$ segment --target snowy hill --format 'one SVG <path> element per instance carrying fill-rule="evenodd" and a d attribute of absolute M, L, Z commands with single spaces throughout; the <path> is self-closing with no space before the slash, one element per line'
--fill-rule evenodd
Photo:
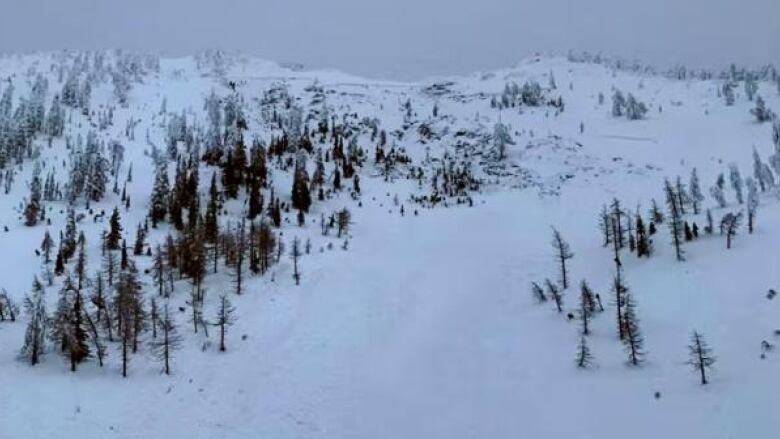
<path fill-rule="evenodd" d="M 777 76 L 773 69 L 662 73 L 605 60 L 534 57 L 506 70 L 410 83 L 369 80 L 334 71 L 314 71 L 217 51 L 174 60 L 123 52 L 61 53 L 0 57 L 0 225 L 0 285 L 7 292 L 0 300 L 0 437 L 417 438 L 615 437 L 772 438 L 780 431 L 776 344 L 778 303 L 768 292 L 780 286 L 771 254 L 780 235 L 776 180 L 780 172 L 780 124 L 752 115 L 760 96 L 767 108 L 780 111 Z M 640 365 L 630 365 L 630 343 L 620 339 L 616 314 L 630 295 L 646 352 Z M 687 345 L 693 330 L 702 333 L 717 359 L 704 386 L 692 368 Z M 665 178 L 675 196 L 684 261 L 677 261 L 664 189 Z M 615 233 L 604 243 L 602 205 L 611 230 L 625 231 L 625 245 L 617 249 L 625 292 L 615 295 Z M 551 227 L 559 231 L 574 255 L 567 262 L 568 289 L 562 286 Z M 656 228 L 650 257 L 636 257 L 637 217 Z M 726 213 L 744 213 L 729 250 L 719 226 Z M 582 310 L 580 281 L 598 293 L 603 309 Z M 584 337 L 594 358 L 588 368 L 578 368 L 574 358 Z M 168 374 L 164 373 L 164 330 L 176 326 Z M 109 249 L 115 207 L 119 225 L 115 250 Z M 689 179 L 695 167 L 704 199 L 698 199 Z M 235 310 L 219 322 L 223 294 Z M 559 313 L 545 280 L 563 294 Z M 653 199 L 664 213 L 663 224 L 649 214 Z M 682 227 L 696 223 L 698 237 L 688 240 Z M 41 244 L 47 231 L 52 243 L 48 260 Z M 532 283 L 543 286 L 544 303 L 532 294 Z M 723 201 L 713 186 L 724 173 Z M 714 221 L 712 234 L 705 232 L 708 210 Z M 748 213 L 755 212 L 754 230 L 748 234 Z M 623 207 L 616 216 L 610 206 L 616 198 Z M 583 337 L 583 312 L 590 322 Z"/>

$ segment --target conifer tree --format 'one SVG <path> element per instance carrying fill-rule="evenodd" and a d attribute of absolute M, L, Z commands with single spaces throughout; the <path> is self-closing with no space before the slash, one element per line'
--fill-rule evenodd
<path fill-rule="evenodd" d="M 25 208 L 25 225 L 30 226 L 35 226 L 39 220 L 41 209 L 41 193 L 40 170 L 40 165 L 36 163 L 36 166 L 33 172 L 32 180 L 30 184 L 30 196 L 27 204 Z"/>
<path fill-rule="evenodd" d="M 26 328 L 25 335 L 24 344 L 21 351 L 21 356 L 29 361 L 33 366 L 39 363 L 45 351 L 45 340 L 47 332 L 47 328 L 48 316 L 46 311 L 45 292 L 43 284 L 35 277 L 33 281 L 32 292 L 24 298 L 24 308 L 29 320 Z"/>
<path fill-rule="evenodd" d="M 581 288 L 580 300 L 579 307 L 579 315 L 581 323 L 581 331 L 582 335 L 590 335 L 589 322 L 591 316 L 591 304 L 592 299 L 589 297 L 588 290 L 584 288 Z"/>
<path fill-rule="evenodd" d="M 712 351 L 701 334 L 694 330 L 691 336 L 691 344 L 688 345 L 689 353 L 689 359 L 687 364 L 691 365 L 694 371 L 699 373 L 700 377 L 700 381 L 702 385 L 708 384 L 707 375 L 707 371 L 711 370 L 716 360 L 716 358 L 712 355 Z"/>
<path fill-rule="evenodd" d="M 167 297 L 168 295 L 166 272 L 168 268 L 165 258 L 165 255 L 160 244 L 157 243 L 154 255 L 153 270 L 153 278 L 158 291 L 158 295 Z"/>
<path fill-rule="evenodd" d="M 155 176 L 155 180 L 151 197 L 149 215 L 152 221 L 152 227 L 156 228 L 158 222 L 165 220 L 168 209 L 168 205 L 167 201 L 170 193 L 170 189 L 168 177 L 167 162 L 163 160 L 157 166 Z"/>
<path fill-rule="evenodd" d="M 44 258 L 44 262 L 48 265 L 51 261 L 51 252 L 55 245 L 54 241 L 51 237 L 47 229 L 44 235 L 44 238 L 41 244 L 41 250 L 43 254 Z"/>
<path fill-rule="evenodd" d="M 70 319 L 67 335 L 67 341 L 68 355 L 71 366 L 71 371 L 76 372 L 77 365 L 92 355 L 88 343 L 89 335 L 85 318 L 85 313 L 81 291 L 77 288 L 73 293 L 74 298 L 73 302 L 73 306 L 69 317 Z"/>
<path fill-rule="evenodd" d="M 261 222 L 257 231 L 257 241 L 258 263 L 260 274 L 265 274 L 271 265 L 277 246 L 276 239 L 273 232 L 266 222 Z"/>
<path fill-rule="evenodd" d="M 748 190 L 747 201 L 748 223 L 748 230 L 751 235 L 754 229 L 754 225 L 756 214 L 757 209 L 759 204 L 759 197 L 758 190 L 754 181 L 752 178 L 748 177 L 746 180 L 746 185 Z"/>
<path fill-rule="evenodd" d="M 566 261 L 573 258 L 574 254 L 571 252 L 569 244 L 564 240 L 557 229 L 553 228 L 553 236 L 552 245 L 555 251 L 555 257 L 559 265 L 560 272 L 559 270 L 561 286 L 564 290 L 568 288 L 568 272 L 566 264 Z"/>
<path fill-rule="evenodd" d="M 649 237 L 642 218 L 638 213 L 636 216 L 637 244 L 637 256 L 640 257 L 644 256 L 649 257 L 652 252 L 652 241 Z"/>
<path fill-rule="evenodd" d="M 555 303 L 558 313 L 563 313 L 563 298 L 562 294 L 559 289 L 558 286 L 548 279 L 546 279 L 545 282 L 549 294 L 553 299 Z"/>
<path fill-rule="evenodd" d="M 738 168 L 736 164 L 732 164 L 730 167 L 730 182 L 733 189 L 735 193 L 736 198 L 739 204 L 743 204 L 743 181 Z"/>
<path fill-rule="evenodd" d="M 625 309 L 624 318 L 625 336 L 623 340 L 628 356 L 629 364 L 636 366 L 640 365 L 644 360 L 645 353 L 644 350 L 644 341 L 639 326 L 639 321 L 636 312 L 636 307 L 631 294 L 626 294 L 625 299 Z"/>
<path fill-rule="evenodd" d="M 233 268 L 233 281 L 235 288 L 236 295 L 241 295 L 243 290 L 244 265 L 247 251 L 247 244 L 245 226 L 245 221 L 242 219 L 235 233 L 235 240 Z"/>
<path fill-rule="evenodd" d="M 607 210 L 606 205 L 603 205 L 601 211 L 599 215 L 599 227 L 602 233 L 603 239 L 603 246 L 606 247 L 611 243 L 611 235 L 612 229 L 611 218 L 610 214 Z"/>
<path fill-rule="evenodd" d="M 218 310 L 217 312 L 215 325 L 219 326 L 220 330 L 220 345 L 219 350 L 222 352 L 226 351 L 226 341 L 225 343 L 228 327 L 232 326 L 235 323 L 236 319 L 234 315 L 235 309 L 226 295 L 221 295 Z"/>
<path fill-rule="evenodd" d="M 75 212 L 73 208 L 69 208 L 67 216 L 65 232 L 64 236 L 61 240 L 61 249 L 63 260 L 66 261 L 70 259 L 75 253 L 77 245 L 77 240 L 78 234 L 75 217 Z"/>
<path fill-rule="evenodd" d="M 714 221 L 712 215 L 711 209 L 707 209 L 706 214 L 706 218 L 707 224 L 705 227 L 705 233 L 709 235 L 713 234 L 714 232 Z"/>
<path fill-rule="evenodd" d="M 724 194 L 725 183 L 725 179 L 722 173 L 718 175 L 715 185 L 710 188 L 710 193 L 717 203 L 720 208 L 726 207 L 725 192 Z"/>
<path fill-rule="evenodd" d="M 308 213 L 311 202 L 311 198 L 309 190 L 308 174 L 306 173 L 305 162 L 300 156 L 295 168 L 292 191 L 292 206 L 296 209 L 305 213 Z"/>
<path fill-rule="evenodd" d="M 351 223 L 351 214 L 347 208 L 343 208 L 336 214 L 337 235 L 339 239 L 344 235 L 348 233 L 349 227 Z"/>
<path fill-rule="evenodd" d="M 611 205 L 611 213 L 612 219 L 611 221 L 613 226 L 612 233 L 613 244 L 616 243 L 617 247 L 621 249 L 625 246 L 625 230 L 623 227 L 623 220 L 625 213 L 620 205 L 620 201 L 615 198 Z"/>
<path fill-rule="evenodd" d="M 87 265 L 86 246 L 86 240 L 83 232 L 80 232 L 78 242 L 78 246 L 79 250 L 76 263 L 75 270 L 76 275 L 78 279 L 78 285 L 77 289 L 80 291 L 84 286 L 87 275 L 86 269 L 87 271 L 86 263 Z"/>
<path fill-rule="evenodd" d="M 143 303 L 141 299 L 141 287 L 137 276 L 137 272 L 133 264 L 128 264 L 128 267 L 119 273 L 115 289 L 114 308 L 116 318 L 117 332 L 121 342 L 120 351 L 121 349 L 122 373 L 123 377 L 127 376 L 131 350 L 136 352 L 138 338 L 140 331 L 143 327 Z"/>
<path fill-rule="evenodd" d="M 580 340 L 575 361 L 578 368 L 584 369 L 588 368 L 592 366 L 593 358 L 585 336 L 584 335 L 580 337 Z"/>
<path fill-rule="evenodd" d="M 683 184 L 680 176 L 677 176 L 676 181 L 675 188 L 674 192 L 677 198 L 677 202 L 678 208 L 680 215 L 686 215 L 685 207 L 688 202 L 689 198 L 684 184 Z"/>
<path fill-rule="evenodd" d="M 143 255 L 145 246 L 146 232 L 145 228 L 140 224 L 139 224 L 137 229 L 135 242 L 134 243 L 133 253 L 135 256 L 139 256 Z"/>
<path fill-rule="evenodd" d="M 122 229 L 120 220 L 120 216 L 119 211 L 117 206 L 115 208 L 110 219 L 110 229 L 108 234 L 106 238 L 106 245 L 109 250 L 116 250 L 120 248 L 121 235 Z"/>
<path fill-rule="evenodd" d="M 682 249 L 682 243 L 684 230 L 681 213 L 678 204 L 678 198 L 675 193 L 675 191 L 668 179 L 665 182 L 665 189 L 667 204 L 669 211 L 669 227 L 672 238 L 672 243 L 675 248 L 676 259 L 679 261 L 684 261 L 684 253 Z"/>
<path fill-rule="evenodd" d="M 726 237 L 727 249 L 731 248 L 732 241 L 736 234 L 741 224 L 743 214 L 742 210 L 736 214 L 730 213 L 725 214 L 721 221 L 720 227 L 723 233 Z"/>
<path fill-rule="evenodd" d="M 651 203 L 650 218 L 652 223 L 658 224 L 662 224 L 664 221 L 664 215 L 662 211 L 659 207 L 655 199 L 651 199 Z"/>
<path fill-rule="evenodd" d="M 174 320 L 169 313 L 168 306 L 166 303 L 162 315 L 159 319 L 157 324 L 160 329 L 160 337 L 153 339 L 150 343 L 152 354 L 159 360 L 163 362 L 163 372 L 167 375 L 171 375 L 171 365 L 173 357 L 175 351 L 179 349 L 182 341 L 182 337 L 178 334 L 177 327 Z"/>
<path fill-rule="evenodd" d="M 302 255 L 300 247 L 300 241 L 298 237 L 294 237 L 292 245 L 290 252 L 290 256 L 293 261 L 293 265 L 294 269 L 293 275 L 296 285 L 300 284 L 301 275 L 298 268 L 298 260 Z"/>
<path fill-rule="evenodd" d="M 531 288 L 532 292 L 532 294 L 535 300 L 540 303 L 548 301 L 547 300 L 547 298 L 542 287 L 537 284 L 536 282 L 532 282 Z"/>
<path fill-rule="evenodd" d="M 697 216 L 700 212 L 700 205 L 704 200 L 704 196 L 702 193 L 699 179 L 698 177 L 696 168 L 693 168 L 690 179 L 689 188 L 690 195 L 690 199 L 694 212 Z"/>

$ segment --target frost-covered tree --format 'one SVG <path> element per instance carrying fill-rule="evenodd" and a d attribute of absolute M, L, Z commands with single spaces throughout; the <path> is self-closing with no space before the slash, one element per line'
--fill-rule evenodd
<path fill-rule="evenodd" d="M 735 97 L 733 87 L 730 82 L 723 83 L 722 89 L 722 95 L 724 99 L 727 106 L 733 106 L 735 102 Z"/>
<path fill-rule="evenodd" d="M 697 216 L 700 212 L 700 207 L 705 198 L 702 192 L 700 182 L 698 177 L 696 168 L 692 169 L 689 185 L 689 196 L 694 212 Z"/>
<path fill-rule="evenodd" d="M 749 233 L 753 233 L 756 214 L 757 209 L 759 204 L 759 196 L 757 186 L 752 178 L 748 177 L 746 180 L 746 185 L 748 193 L 747 196 L 748 226 Z"/>
<path fill-rule="evenodd" d="M 738 168 L 736 164 L 732 164 L 729 166 L 730 172 L 730 182 L 733 190 L 734 190 L 736 198 L 739 204 L 743 204 L 743 181 L 740 173 Z"/>
<path fill-rule="evenodd" d="M 761 192 L 764 192 L 774 186 L 774 177 L 770 168 L 767 164 L 762 161 L 760 156 L 754 146 L 753 151 L 753 173 L 755 178 L 759 185 Z M 780 155 L 778 155 L 780 148 L 776 146 L 778 164 L 780 164 Z"/>
<path fill-rule="evenodd" d="M 758 85 L 755 78 L 752 74 L 748 74 L 744 81 L 744 85 L 745 93 L 748 98 L 752 102 L 755 95 L 758 90 Z"/>
<path fill-rule="evenodd" d="M 26 328 L 25 335 L 24 344 L 21 351 L 21 356 L 33 365 L 38 364 L 45 351 L 45 342 L 47 331 L 48 316 L 46 311 L 45 294 L 45 290 L 43 284 L 35 277 L 33 281 L 32 292 L 24 299 L 24 306 L 25 312 L 29 320 Z"/>
<path fill-rule="evenodd" d="M 764 99 L 759 95 L 756 99 L 755 104 L 755 108 L 751 109 L 750 112 L 756 119 L 757 123 L 762 123 L 770 121 L 775 118 L 773 111 L 767 108 Z"/>
<path fill-rule="evenodd" d="M 41 170 L 39 161 L 36 164 L 34 168 L 30 185 L 30 195 L 24 212 L 25 218 L 25 224 L 28 226 L 32 226 L 36 225 L 40 217 L 41 209 L 41 183 L 40 174 Z"/>
<path fill-rule="evenodd" d="M 60 99 L 59 95 L 55 95 L 48 113 L 45 126 L 46 126 L 46 133 L 53 137 L 59 137 L 63 135 L 65 123 L 65 113 L 60 103 Z"/>
<path fill-rule="evenodd" d="M 127 107 L 129 98 L 129 94 L 131 87 L 130 81 L 124 73 L 115 71 L 112 75 L 112 79 L 114 96 L 119 104 L 123 107 Z"/>
<path fill-rule="evenodd" d="M 158 222 L 165 220 L 168 209 L 168 201 L 170 194 L 170 187 L 168 178 L 167 161 L 161 160 L 156 167 L 155 180 L 149 206 L 149 216 L 152 221 L 152 227 L 156 227 Z"/>
<path fill-rule="evenodd" d="M 625 111 L 626 117 L 630 120 L 637 120 L 642 119 L 648 110 L 646 106 L 643 102 L 638 101 L 630 92 L 627 96 L 625 104 Z"/>
<path fill-rule="evenodd" d="M 715 184 L 710 188 L 710 194 L 717 203 L 720 208 L 726 207 L 725 192 L 725 176 L 721 173 L 718 177 Z"/>
<path fill-rule="evenodd" d="M 727 250 L 731 248 L 732 240 L 735 236 L 741 224 L 743 212 L 741 211 L 737 213 L 729 213 L 725 214 L 721 220 L 720 227 L 721 231 L 726 237 Z"/>
<path fill-rule="evenodd" d="M 620 117 L 624 114 L 624 110 L 626 105 L 626 100 L 624 96 L 621 91 L 616 89 L 613 94 L 612 99 L 612 117 Z"/>
<path fill-rule="evenodd" d="M 501 122 L 500 121 L 495 124 L 492 140 L 493 138 L 493 144 L 499 160 L 505 159 L 507 154 L 507 146 L 515 144 L 509 132 L 509 127 Z"/>
<path fill-rule="evenodd" d="M 691 336 L 691 342 L 688 346 L 689 354 L 689 359 L 687 363 L 692 366 L 693 370 L 699 374 L 701 384 L 705 386 L 708 382 L 707 377 L 707 372 L 711 370 L 716 360 L 712 353 L 712 351 L 701 334 L 694 330 Z"/>
<path fill-rule="evenodd" d="M 309 176 L 306 170 L 306 163 L 305 156 L 301 153 L 296 161 L 296 166 L 295 166 L 291 199 L 293 207 L 307 214 L 312 202 L 309 187 Z"/>

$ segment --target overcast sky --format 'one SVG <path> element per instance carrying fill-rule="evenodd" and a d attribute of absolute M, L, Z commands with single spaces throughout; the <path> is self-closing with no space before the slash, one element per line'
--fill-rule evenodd
<path fill-rule="evenodd" d="M 175 55 L 191 53 L 206 48 L 238 49 L 278 61 L 297 62 L 316 67 L 333 67 L 366 76 L 409 79 L 432 75 L 468 72 L 510 66 L 536 51 L 565 54 L 568 49 L 597 51 L 642 59 L 664 65 L 682 61 L 694 66 L 720 66 L 732 61 L 754 64 L 772 61 L 780 65 L 780 0 L 313 0 L 0 0 L 0 50 L 5 52 L 75 48 L 123 48 L 157 51 Z"/>

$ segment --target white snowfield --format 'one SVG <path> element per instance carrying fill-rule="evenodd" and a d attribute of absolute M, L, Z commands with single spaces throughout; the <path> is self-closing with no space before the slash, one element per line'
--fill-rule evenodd
<path fill-rule="evenodd" d="M 308 109 L 311 84 L 322 86 L 331 112 L 378 118 L 389 135 L 404 125 L 404 102 L 410 99 L 415 122 L 402 140 L 392 135 L 389 143 L 404 147 L 415 163 L 433 168 L 445 152 L 460 157 L 471 147 L 473 167 L 485 181 L 473 204 L 429 209 L 410 202 L 409 195 L 425 193 L 431 182 L 398 177 L 387 183 L 373 164 L 374 145 L 365 133 L 358 139 L 370 157 L 361 171 L 362 207 L 345 191 L 324 202 L 315 201 L 305 227 L 295 225 L 295 212 L 286 213 L 282 233 L 287 248 L 294 236 L 311 239 L 312 251 L 301 259 L 302 284 L 296 287 L 287 255 L 264 276 L 248 276 L 244 294 L 235 296 L 227 269 L 206 277 L 206 316 L 212 317 L 220 293 L 230 294 L 239 319 L 229 332 L 227 352 L 218 352 L 215 332 L 194 334 L 188 321 L 189 282 L 180 280 L 169 301 L 184 339 L 168 377 L 144 345 L 131 359 L 128 378 L 121 377 L 118 344 L 110 343 L 104 368 L 91 358 L 74 373 L 51 342 L 39 366 L 19 359 L 27 316 L 0 325 L 0 438 L 205 438 L 530 438 L 604 438 L 771 439 L 780 435 L 780 353 L 769 350 L 762 360 L 762 341 L 780 342 L 780 301 L 766 299 L 767 290 L 780 288 L 776 245 L 780 239 L 780 207 L 774 189 L 762 193 L 754 234 L 741 227 L 730 251 L 719 233 L 684 244 L 686 262 L 676 262 L 666 224 L 658 225 L 652 258 L 640 259 L 623 249 L 624 275 L 636 304 L 647 352 L 645 364 L 632 368 L 617 334 L 612 289 L 614 266 L 611 248 L 604 248 L 597 224 L 600 207 L 617 196 L 628 210 L 647 214 L 652 197 L 663 207 L 663 179 L 681 176 L 686 184 L 695 166 L 714 218 L 744 209 L 727 188 L 728 206 L 721 210 L 707 192 L 719 174 L 736 162 L 744 177 L 753 175 L 752 147 L 765 159 L 773 152 L 771 123 L 757 124 L 748 111 L 754 106 L 739 85 L 733 107 L 716 94 L 723 80 L 675 80 L 557 58 L 532 58 L 509 70 L 413 83 L 367 80 L 332 71 L 291 70 L 268 62 L 234 56 L 220 79 L 197 65 L 193 58 L 161 60 L 161 70 L 132 85 L 129 108 L 116 108 L 113 125 L 98 136 L 123 142 L 127 152 L 121 176 L 133 162 L 130 210 L 120 209 L 128 244 L 146 216 L 154 173 L 146 137 L 163 149 L 167 119 L 158 113 L 164 97 L 169 111 L 204 121 L 203 99 L 212 89 L 224 97 L 232 80 L 243 97 L 249 124 L 245 137 L 271 140 L 257 101 L 274 84 L 283 84 Z M 51 225 L 24 226 L 21 214 L 34 161 L 25 160 L 10 193 L 0 196 L 0 274 L 0 283 L 18 303 L 30 291 L 33 275 L 41 276 L 43 259 L 35 254 L 47 228 L 56 240 L 65 222 L 66 202 L 46 203 Z M 552 107 L 492 109 L 489 98 L 502 92 L 506 83 L 535 79 L 546 89 L 551 71 L 566 109 L 557 116 Z M 28 95 L 31 68 L 49 76 L 48 105 L 61 88 L 54 66 L 62 53 L 0 57 L 0 79 L 13 81 L 16 97 Z M 551 302 L 536 304 L 530 283 L 558 278 L 551 225 L 571 244 L 570 287 L 564 293 L 564 312 L 559 314 Z M 593 318 L 589 342 L 595 366 L 582 371 L 574 363 L 581 323 L 565 316 L 578 308 L 580 280 L 586 280 L 603 301 L 606 310 Z M 509 126 L 514 140 L 504 162 L 489 164 L 490 145 L 457 147 L 459 129 L 490 136 L 498 119 Z M 703 333 L 718 360 L 705 387 L 687 362 L 691 331 Z M 354 220 L 346 251 L 336 236 L 320 236 L 319 216 L 348 206 Z M 645 119 L 632 121 L 610 115 L 612 87 L 631 93 L 650 107 Z M 91 271 L 100 270 L 100 233 L 109 226 L 88 216 L 78 224 L 87 237 Z M 63 181 L 67 175 L 65 141 L 40 138 L 42 156 Z M 92 90 L 92 109 L 115 104 L 110 81 Z M 272 166 L 277 195 L 289 200 L 291 176 Z M 759 92 L 770 108 L 780 111 L 777 87 L 760 81 Z M 74 110 L 65 134 L 87 133 L 89 122 Z M 229 202 L 221 224 L 239 221 L 244 192 L 239 200 Z M 442 138 L 422 143 L 416 127 L 427 121 Z M 200 174 L 202 206 L 214 168 L 202 164 Z M 110 213 L 120 198 L 111 192 L 92 209 Z M 151 232 L 149 243 L 160 242 L 172 228 L 166 223 Z M 53 311 L 62 276 L 46 292 Z M 130 118 L 139 119 L 133 141 L 123 134 Z M 443 94 L 425 92 L 432 83 L 450 83 Z M 146 295 L 156 295 L 151 277 L 144 276 Z M 140 269 L 150 268 L 152 259 L 135 257 Z M 703 229 L 705 216 L 685 216 Z"/>

